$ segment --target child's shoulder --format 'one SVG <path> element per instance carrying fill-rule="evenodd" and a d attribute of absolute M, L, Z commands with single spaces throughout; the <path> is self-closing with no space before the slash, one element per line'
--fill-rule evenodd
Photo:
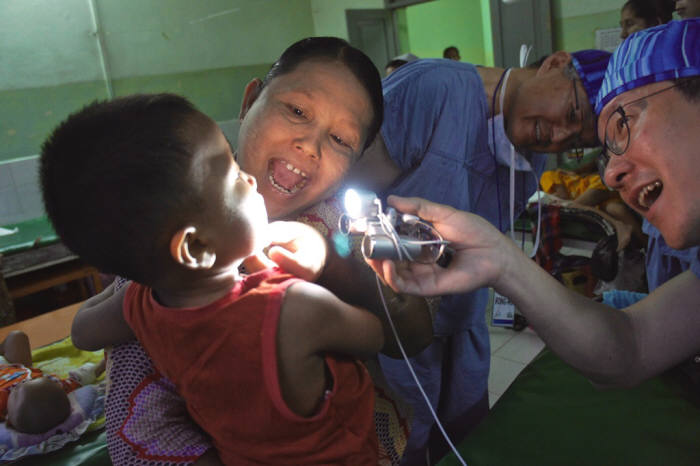
<path fill-rule="evenodd" d="M 279 287 L 286 288 L 294 283 L 302 280 L 287 272 L 278 267 L 275 267 L 262 270 L 245 276 L 240 283 L 243 292 L 258 288 L 265 287 L 272 289 Z"/>

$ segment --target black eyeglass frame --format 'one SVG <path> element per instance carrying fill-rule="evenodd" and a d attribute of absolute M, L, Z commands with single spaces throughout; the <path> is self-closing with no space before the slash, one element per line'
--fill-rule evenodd
<path fill-rule="evenodd" d="M 576 83 L 577 83 L 578 79 L 574 77 L 571 77 L 573 87 L 574 99 L 575 106 L 574 111 L 575 114 L 580 114 L 579 120 L 581 125 L 581 129 L 577 135 L 575 136 L 572 151 L 576 158 L 579 163 L 583 156 L 583 149 L 581 146 L 581 136 L 583 129 L 584 122 L 583 121 L 583 112 L 580 105 Z"/>
<path fill-rule="evenodd" d="M 617 156 L 621 156 L 626 152 L 630 145 L 631 141 L 631 131 L 628 124 L 628 117 L 623 108 L 630 105 L 644 100 L 674 88 L 680 84 L 678 83 L 672 85 L 642 97 L 633 100 L 624 104 L 619 105 L 609 116 L 605 126 L 605 133 L 603 141 L 603 147 L 601 152 L 596 161 L 599 174 L 604 184 L 604 173 L 611 158 L 609 152 Z M 609 125 L 612 119 L 616 114 L 620 115 L 626 134 L 626 140 L 623 149 L 617 148 L 617 143 L 609 143 L 608 132 Z"/>

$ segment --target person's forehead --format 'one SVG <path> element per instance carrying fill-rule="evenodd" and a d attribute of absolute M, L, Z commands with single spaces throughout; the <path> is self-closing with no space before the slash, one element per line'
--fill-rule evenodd
<path fill-rule="evenodd" d="M 324 58 L 311 58 L 298 63 L 292 70 L 274 77 L 269 83 L 269 87 L 284 89 L 289 87 L 302 89 L 307 88 L 310 90 L 317 88 L 319 81 L 330 78 L 334 81 L 339 81 L 342 83 L 354 83 L 358 86 L 362 86 L 348 66 L 338 59 Z"/>
<path fill-rule="evenodd" d="M 310 59 L 301 63 L 292 71 L 275 77 L 263 91 L 268 93 L 268 96 L 281 93 L 298 93 L 317 103 L 324 102 L 334 104 L 337 118 L 344 116 L 347 123 L 367 127 L 371 120 L 373 111 L 369 93 L 352 71 L 345 64 L 338 60 L 324 59 Z M 348 113 L 352 114 L 353 118 L 348 118 Z"/>
<path fill-rule="evenodd" d="M 603 108 L 600 114 L 600 119 L 602 119 L 608 115 L 620 106 L 623 106 L 632 101 L 648 95 L 657 88 L 661 88 L 665 85 L 670 85 L 665 81 L 652 83 L 634 88 L 621 93 L 609 101 Z"/>

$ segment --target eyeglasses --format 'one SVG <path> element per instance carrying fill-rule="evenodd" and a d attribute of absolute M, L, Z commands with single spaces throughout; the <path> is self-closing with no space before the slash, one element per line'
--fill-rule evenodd
<path fill-rule="evenodd" d="M 581 142 L 581 138 L 583 129 L 583 116 L 579 101 L 576 83 L 577 79 L 572 77 L 572 81 L 575 107 L 573 108 L 569 118 L 572 123 L 579 122 L 581 123 L 581 129 L 574 137 L 573 147 L 572 152 L 579 163 L 583 155 L 583 151 Z"/>
<path fill-rule="evenodd" d="M 625 112 L 624 108 L 664 92 L 679 85 L 675 84 L 648 95 L 631 101 L 617 107 L 609 116 L 605 128 L 605 137 L 603 143 L 603 149 L 596 162 L 601 179 L 604 180 L 604 174 L 611 157 L 610 153 L 619 156 L 623 155 L 629 147 L 631 140 L 631 134 L 628 121 L 629 117 Z"/>

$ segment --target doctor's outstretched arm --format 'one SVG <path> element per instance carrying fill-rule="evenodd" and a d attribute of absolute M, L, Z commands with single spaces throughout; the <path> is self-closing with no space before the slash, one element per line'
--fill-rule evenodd
<path fill-rule="evenodd" d="M 385 261 L 370 261 L 372 268 L 395 290 L 409 294 L 434 295 L 468 291 L 488 285 L 511 299 L 538 334 L 554 352 L 597 384 L 615 386 L 632 386 L 667 369 L 700 349 L 700 280 L 690 271 L 683 273 L 656 290 L 646 298 L 624 310 L 617 310 L 591 300 L 566 288 L 521 252 L 517 245 L 480 217 L 417 198 L 402 198 L 391 196 L 388 203 L 400 211 L 416 215 L 431 222 L 456 251 L 448 268 L 431 265 Z"/>

